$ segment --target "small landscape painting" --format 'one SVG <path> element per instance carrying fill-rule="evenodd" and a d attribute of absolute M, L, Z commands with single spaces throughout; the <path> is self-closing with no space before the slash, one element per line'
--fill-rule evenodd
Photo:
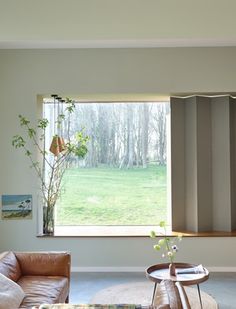
<path fill-rule="evenodd" d="M 2 195 L 2 219 L 31 219 L 32 217 L 32 195 Z"/>

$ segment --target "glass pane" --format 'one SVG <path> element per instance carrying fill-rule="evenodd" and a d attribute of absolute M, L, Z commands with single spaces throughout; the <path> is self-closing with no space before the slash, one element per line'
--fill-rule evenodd
<path fill-rule="evenodd" d="M 56 211 L 56 225 L 156 225 L 162 220 L 169 221 L 167 202 L 167 160 L 168 124 L 169 102 L 157 103 L 139 102 L 137 103 L 77 103 L 75 112 L 71 120 L 71 137 L 82 127 L 90 138 L 88 146 L 89 152 L 84 160 L 70 159 L 70 165 L 63 178 L 63 187 L 60 199 L 57 204 Z M 53 116 L 53 108 L 51 104 L 45 104 L 45 114 Z M 53 127 L 48 134 L 48 142 L 52 137 Z"/>

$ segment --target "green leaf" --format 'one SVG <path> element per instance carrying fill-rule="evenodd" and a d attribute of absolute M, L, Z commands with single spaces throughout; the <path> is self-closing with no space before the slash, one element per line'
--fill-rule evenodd
<path fill-rule="evenodd" d="M 38 122 L 38 128 L 44 129 L 48 126 L 49 122 L 48 119 L 44 118 L 43 119 L 39 119 Z"/>
<path fill-rule="evenodd" d="M 159 251 L 161 249 L 160 245 L 157 244 L 152 247 L 157 251 Z"/>
<path fill-rule="evenodd" d="M 30 166 L 31 168 L 39 166 L 39 162 L 32 162 L 34 163 Z"/>
<path fill-rule="evenodd" d="M 31 138 L 36 135 L 36 131 L 32 128 L 29 128 L 28 130 L 28 134 L 30 138 Z"/>
<path fill-rule="evenodd" d="M 39 152 L 43 155 L 47 155 L 48 154 L 47 151 L 43 150 L 42 150 Z"/>
<path fill-rule="evenodd" d="M 23 126 L 27 126 L 30 122 L 28 119 L 21 115 L 18 116 L 20 120 L 20 125 Z"/>
<path fill-rule="evenodd" d="M 164 228 L 166 225 L 165 221 L 161 221 L 159 225 L 160 227 Z"/>
<path fill-rule="evenodd" d="M 80 143 L 87 143 L 89 140 L 90 139 L 89 136 L 85 135 L 84 134 L 84 129 L 83 129 L 80 131 L 76 132 L 75 136 L 77 141 Z"/>
<path fill-rule="evenodd" d="M 72 99 L 71 99 L 67 97 L 66 96 L 65 103 L 68 104 L 72 102 Z"/>
<path fill-rule="evenodd" d="M 16 135 L 14 136 L 13 137 L 12 142 L 12 146 L 16 148 L 20 148 L 25 146 L 26 141 L 24 140 L 22 136 Z"/>
<path fill-rule="evenodd" d="M 160 246 L 166 245 L 165 244 L 165 239 L 163 238 L 159 240 L 158 243 Z"/>
<path fill-rule="evenodd" d="M 153 229 L 150 233 L 150 237 L 153 238 L 157 237 L 156 236 L 155 230 L 154 232 Z"/>
<path fill-rule="evenodd" d="M 28 149 L 25 154 L 27 156 L 31 156 L 32 154 Z"/>
<path fill-rule="evenodd" d="M 69 105 L 66 107 L 66 111 L 68 111 L 70 115 L 72 113 L 73 113 L 75 109 L 75 105 L 74 101 L 70 100 L 65 102 Z"/>

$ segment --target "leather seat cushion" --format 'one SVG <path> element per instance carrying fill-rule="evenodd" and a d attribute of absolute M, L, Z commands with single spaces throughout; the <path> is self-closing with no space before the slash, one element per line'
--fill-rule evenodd
<path fill-rule="evenodd" d="M 68 278 L 59 276 L 23 276 L 18 280 L 17 284 L 19 284 L 23 290 L 26 295 L 20 307 L 21 308 L 32 308 L 32 306 L 36 306 L 45 303 L 51 304 L 58 303 L 64 303 L 68 293 L 69 283 Z"/>

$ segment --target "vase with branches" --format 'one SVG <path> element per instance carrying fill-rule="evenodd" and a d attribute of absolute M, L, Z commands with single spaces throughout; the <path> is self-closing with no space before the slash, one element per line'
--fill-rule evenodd
<path fill-rule="evenodd" d="M 89 137 L 85 134 L 83 129 L 73 134 L 73 139 L 71 136 L 71 116 L 75 110 L 75 102 L 67 97 L 64 101 L 58 98 L 60 102 L 64 104 L 65 108 L 59 111 L 53 121 L 52 125 L 47 118 L 38 119 L 36 126 L 32 127 L 30 120 L 23 116 L 19 115 L 20 126 L 23 128 L 25 135 L 15 135 L 12 139 L 12 146 L 17 149 L 22 149 L 31 162 L 31 166 L 35 171 L 40 183 L 40 189 L 42 197 L 43 207 L 43 234 L 54 234 L 54 218 L 55 206 L 61 192 L 63 175 L 70 164 L 72 155 L 83 159 L 88 151 L 87 144 Z M 46 130 L 50 125 L 57 128 L 57 134 L 54 134 L 50 147 L 46 150 Z M 37 154 L 37 159 L 35 159 L 35 149 Z M 63 127 L 63 135 L 61 129 Z M 53 95 L 55 99 L 56 95 Z"/>
<path fill-rule="evenodd" d="M 153 229 L 150 233 L 150 238 L 155 238 L 161 236 L 163 238 L 159 239 L 158 243 L 153 246 L 154 250 L 159 251 L 163 250 L 162 251 L 162 257 L 168 259 L 170 264 L 169 265 L 170 276 L 175 276 L 175 265 L 174 263 L 175 257 L 179 249 L 177 245 L 177 243 L 181 241 L 182 239 L 182 235 L 180 234 L 175 237 L 171 237 L 167 236 L 166 222 L 165 221 L 161 221 L 159 225 L 159 226 L 163 231 L 156 233 Z"/>

